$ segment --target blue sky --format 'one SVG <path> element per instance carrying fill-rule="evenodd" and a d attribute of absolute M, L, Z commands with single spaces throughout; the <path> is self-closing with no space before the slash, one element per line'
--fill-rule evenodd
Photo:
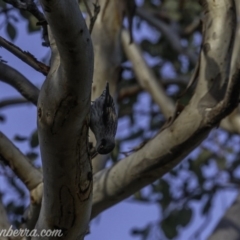
<path fill-rule="evenodd" d="M 130 235 L 130 230 L 134 227 L 142 227 L 151 222 L 156 222 L 160 216 L 160 210 L 156 204 L 144 204 L 134 203 L 128 200 L 127 200 L 109 209 L 92 221 L 90 230 L 91 234 L 86 237 L 86 240 L 123 240 L 141 239 Z M 1 108 L 0 113 L 6 116 L 6 123 L 0 123 L 0 130 L 3 131 L 11 140 L 17 134 L 25 136 L 29 136 L 36 128 L 36 108 L 30 104 L 2 109 Z M 41 47 L 41 37 L 39 33 L 35 34 L 27 35 L 25 23 L 22 22 L 17 24 L 21 32 L 19 32 L 15 42 L 21 49 L 29 51 L 33 54 L 40 60 L 47 55 L 48 49 Z M 15 67 L 37 86 L 40 87 L 43 82 L 45 77 L 34 70 L 22 62 L 2 48 L 0 48 L 0 56 L 7 61 L 9 65 Z M 208 225 L 204 230 L 202 237 L 200 239 L 204 240 L 216 223 L 219 216 L 223 214 L 225 210 L 232 202 L 236 193 L 232 191 L 228 191 L 217 195 L 213 209 L 214 215 Z M 194 216 L 194 220 L 180 235 L 179 239 L 184 240 L 189 239 L 194 231 L 205 220 L 200 216 L 199 209 L 199 205 L 195 204 L 195 208 L 196 212 Z M 0 82 L 0 101 L 4 99 L 19 95 L 17 91 L 5 83 Z M 30 149 L 27 143 L 16 143 L 23 153 L 25 153 Z M 143 98 L 140 99 L 137 107 L 149 104 L 148 97 L 143 95 Z M 146 124 L 147 118 L 143 118 L 139 120 L 139 126 L 143 126 Z M 0 191 L 7 191 L 5 184 L 0 184 Z M 125 120 L 118 125 L 127 126 L 129 122 Z M 7 38 L 3 29 L 0 29 L 0 35 Z M 125 144 L 124 148 L 128 150 L 132 147 Z M 15 198 L 14 194 L 10 194 L 8 198 Z M 0 183 L 3 183 L 2 176 L 0 176 Z"/>

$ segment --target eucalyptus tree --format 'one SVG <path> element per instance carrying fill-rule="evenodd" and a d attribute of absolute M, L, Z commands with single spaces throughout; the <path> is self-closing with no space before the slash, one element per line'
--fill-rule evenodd
<path fill-rule="evenodd" d="M 30 139 L 33 148 L 39 144 L 41 156 L 42 170 L 37 169 L 30 161 L 28 157 L 20 151 L 8 137 L 0 132 L 0 157 L 3 167 L 9 166 L 25 185 L 29 192 L 31 203 L 25 213 L 22 227 L 29 229 L 44 230 L 61 230 L 64 239 L 83 239 L 88 232 L 89 222 L 103 211 L 133 195 L 137 201 L 152 201 L 140 191 L 145 186 L 151 185 L 152 195 L 157 194 L 162 210 L 167 212 L 160 225 L 163 233 L 170 239 L 178 235 L 177 226 L 185 226 L 190 222 L 193 209 L 188 205 L 191 200 L 200 200 L 204 194 L 209 198 L 203 212 L 208 213 L 215 191 L 224 186 L 217 184 L 210 190 L 203 188 L 208 179 L 203 176 L 201 165 L 213 158 L 219 163 L 219 157 L 214 151 L 203 146 L 199 155 L 195 161 L 186 157 L 207 138 L 212 129 L 219 126 L 229 133 L 239 133 L 239 117 L 238 106 L 240 86 L 240 37 L 240 2 L 236 0 L 200 0 L 202 8 L 193 1 L 145 1 L 142 7 L 135 6 L 134 1 L 100 0 L 95 2 L 70 0 L 40 0 L 41 9 L 32 1 L 5 0 L 1 5 L 2 13 L 6 18 L 6 29 L 11 39 L 15 39 L 16 30 L 11 22 L 11 13 L 15 7 L 29 22 L 29 29 L 37 30 L 32 21 L 33 16 L 43 30 L 44 45 L 49 46 L 51 53 L 50 65 L 37 60 L 34 56 L 1 37 L 0 45 L 42 74 L 47 76 L 40 90 L 21 73 L 3 61 L 5 56 L 1 56 L 0 69 L 0 80 L 16 88 L 24 98 L 0 103 L 1 107 L 13 104 L 31 102 L 36 105 L 37 123 L 37 130 Z M 89 117 L 91 101 L 100 96 L 107 82 L 109 82 L 111 92 L 119 106 L 119 121 L 126 116 L 135 124 L 134 105 L 138 96 L 143 92 L 147 92 L 152 102 L 147 112 L 150 117 L 149 132 L 156 135 L 149 137 L 146 130 L 131 131 L 126 139 L 117 139 L 116 149 L 110 155 L 99 155 L 91 159 L 91 143 L 95 144 L 95 139 L 89 131 Z M 176 178 L 181 167 L 193 172 L 199 181 L 199 186 L 193 190 L 184 182 L 182 189 L 183 195 L 176 197 L 170 188 L 170 183 L 163 176 L 168 173 Z M 156 42 L 148 38 L 138 41 L 135 35 L 135 30 L 140 29 L 144 20 L 161 33 Z M 121 153 L 121 145 L 129 139 L 140 139 L 144 142 L 130 152 Z M 0 229 L 5 229 L 10 226 L 4 207 L 1 203 Z M 237 158 L 232 166 L 224 162 L 232 182 L 240 181 L 233 173 L 239 162 Z M 144 57 L 144 51 L 158 59 L 158 63 L 151 68 Z M 134 229 L 133 233 L 148 238 L 150 224 L 143 230 Z M 174 70 L 174 78 L 165 77 L 163 71 L 167 64 Z M 200 50 L 195 38 L 199 32 L 202 23 L 202 42 Z M 178 99 L 168 91 L 173 86 L 177 87 L 178 94 L 182 92 Z M 181 208 L 171 209 L 170 204 L 176 204 L 181 202 Z M 109 167 L 105 167 L 109 157 L 115 162 Z M 128 29 L 123 27 L 124 16 L 128 19 Z M 86 22 L 81 11 L 86 11 L 87 15 Z M 40 239 L 54 239 L 54 237 L 46 237 Z M 210 145 L 215 140 L 209 139 Z M 180 164 L 185 159 L 185 164 Z"/>

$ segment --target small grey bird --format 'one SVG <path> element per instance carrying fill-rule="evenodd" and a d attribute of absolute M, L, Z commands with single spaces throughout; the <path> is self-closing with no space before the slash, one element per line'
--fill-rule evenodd
<path fill-rule="evenodd" d="M 90 127 L 95 136 L 97 142 L 96 145 L 96 149 L 99 154 L 107 154 L 111 152 L 114 148 L 115 146 L 115 138 L 117 127 L 118 120 L 113 99 L 109 91 L 109 85 L 107 82 L 106 87 L 100 96 L 93 102 L 91 106 L 90 119 Z"/>

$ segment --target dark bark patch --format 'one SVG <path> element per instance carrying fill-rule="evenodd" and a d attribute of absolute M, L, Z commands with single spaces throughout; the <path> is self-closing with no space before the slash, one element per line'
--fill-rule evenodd
<path fill-rule="evenodd" d="M 80 200 L 81 201 L 83 202 L 88 200 L 91 194 L 92 190 L 92 181 L 87 180 L 85 183 L 81 184 L 78 185 L 79 193 L 78 191 L 78 196 Z"/>
<path fill-rule="evenodd" d="M 75 50 L 73 48 L 69 48 L 68 51 L 70 53 L 74 53 Z"/>
<path fill-rule="evenodd" d="M 60 229 L 64 229 L 65 227 L 66 231 L 67 231 L 72 228 L 75 222 L 75 205 L 74 198 L 70 190 L 67 186 L 62 186 L 59 193 L 60 212 L 60 216 L 57 225 Z"/>
<path fill-rule="evenodd" d="M 68 118 L 70 113 L 71 113 L 71 110 L 77 106 L 77 102 L 76 97 L 72 96 L 73 95 L 69 95 L 62 99 L 62 100 L 59 104 L 58 108 L 57 108 L 55 113 L 53 122 L 51 130 L 52 134 L 56 134 L 58 128 L 63 126 Z"/>
<path fill-rule="evenodd" d="M 213 32 L 212 39 L 215 40 L 216 40 L 217 36 L 216 32 Z"/>
<path fill-rule="evenodd" d="M 92 172 L 88 172 L 88 180 L 91 181 L 93 180 L 93 177 Z"/>
<path fill-rule="evenodd" d="M 45 12 L 49 12 L 50 13 L 51 12 L 51 8 L 49 6 L 43 5 L 43 9 Z"/>
<path fill-rule="evenodd" d="M 42 114 L 42 110 L 40 106 L 38 109 L 38 117 L 41 118 Z"/>

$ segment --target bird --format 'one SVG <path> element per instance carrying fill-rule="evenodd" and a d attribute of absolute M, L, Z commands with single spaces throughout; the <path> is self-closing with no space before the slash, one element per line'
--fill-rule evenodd
<path fill-rule="evenodd" d="M 109 91 L 109 83 L 107 82 L 105 88 L 102 93 L 96 100 L 92 102 L 90 112 L 90 128 L 95 136 L 96 140 L 96 146 L 95 146 L 97 153 L 102 154 L 107 154 L 111 152 L 114 148 L 115 146 L 115 137 L 117 129 L 118 120 L 115 106 L 114 101 Z"/>

